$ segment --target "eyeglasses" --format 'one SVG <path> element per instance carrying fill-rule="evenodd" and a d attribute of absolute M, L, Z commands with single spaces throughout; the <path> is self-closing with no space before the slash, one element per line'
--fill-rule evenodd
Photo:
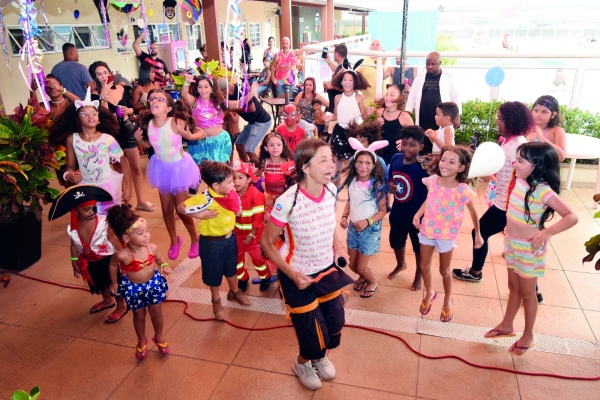
<path fill-rule="evenodd" d="M 160 97 L 149 97 L 148 100 L 149 104 L 151 102 L 158 101 L 164 103 L 166 103 L 166 98 Z"/>
<path fill-rule="evenodd" d="M 85 118 L 90 117 L 97 117 L 98 115 L 98 113 L 93 113 L 81 112 L 80 115 L 81 116 Z"/>

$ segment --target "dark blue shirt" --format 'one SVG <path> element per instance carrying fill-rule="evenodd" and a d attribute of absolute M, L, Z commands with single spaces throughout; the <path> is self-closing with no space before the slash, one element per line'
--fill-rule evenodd
<path fill-rule="evenodd" d="M 392 192 L 394 196 L 394 201 L 390 215 L 390 219 L 408 219 L 411 221 L 415 214 L 419 209 L 427 197 L 427 188 L 422 182 L 422 178 L 430 176 L 418 161 L 408 164 L 404 164 L 404 155 L 401 153 L 397 153 L 392 158 L 390 165 L 388 176 L 388 181 L 393 182 L 395 187 Z"/>

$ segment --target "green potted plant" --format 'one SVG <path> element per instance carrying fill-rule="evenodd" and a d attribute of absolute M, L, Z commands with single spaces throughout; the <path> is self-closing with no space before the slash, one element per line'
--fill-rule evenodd
<path fill-rule="evenodd" d="M 584 263 L 593 261 L 597 253 L 600 252 L 600 233 L 590 238 L 584 245 L 586 250 L 589 254 L 584 257 L 582 261 Z M 593 196 L 593 200 L 596 202 L 600 202 L 600 193 Z M 595 262 L 595 269 L 600 271 L 600 259 Z M 594 216 L 596 218 L 600 218 L 600 211 L 597 211 Z"/>
<path fill-rule="evenodd" d="M 41 226 L 42 204 L 46 204 L 56 197 L 60 191 L 49 187 L 49 179 L 55 178 L 49 168 L 59 168 L 61 161 L 65 156 L 64 148 L 54 150 L 49 146 L 47 128 L 50 122 L 50 115 L 33 100 L 26 106 L 19 105 L 13 114 L 8 116 L 0 115 L 0 269 L 23 270 L 41 258 Z"/>

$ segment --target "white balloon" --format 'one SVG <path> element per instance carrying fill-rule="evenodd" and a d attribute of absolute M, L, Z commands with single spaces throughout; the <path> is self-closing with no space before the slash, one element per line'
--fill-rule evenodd
<path fill-rule="evenodd" d="M 137 22 L 137 24 L 139 28 L 143 29 L 146 25 L 143 19 L 138 19 Z"/>
<path fill-rule="evenodd" d="M 505 162 L 505 155 L 503 150 L 498 144 L 491 142 L 484 142 L 477 148 L 473 156 L 469 171 L 468 178 L 483 177 L 492 175 L 496 173 L 501 169 Z"/>

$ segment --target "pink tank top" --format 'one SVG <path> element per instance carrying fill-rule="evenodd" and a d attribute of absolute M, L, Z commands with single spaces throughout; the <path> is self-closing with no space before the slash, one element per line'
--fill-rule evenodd
<path fill-rule="evenodd" d="M 178 161 L 182 158 L 182 137 L 179 135 L 173 132 L 171 124 L 172 122 L 172 118 L 168 118 L 167 122 L 160 128 L 155 127 L 153 119 L 148 123 L 148 137 L 151 144 L 155 151 L 155 155 L 162 161 L 166 163 L 170 163 Z"/>
<path fill-rule="evenodd" d="M 222 109 L 215 107 L 209 99 L 209 101 L 205 101 L 199 98 L 198 98 L 195 106 L 192 113 L 196 121 L 197 126 L 202 129 L 213 128 L 211 127 L 222 126 L 223 122 L 223 113 Z"/>

